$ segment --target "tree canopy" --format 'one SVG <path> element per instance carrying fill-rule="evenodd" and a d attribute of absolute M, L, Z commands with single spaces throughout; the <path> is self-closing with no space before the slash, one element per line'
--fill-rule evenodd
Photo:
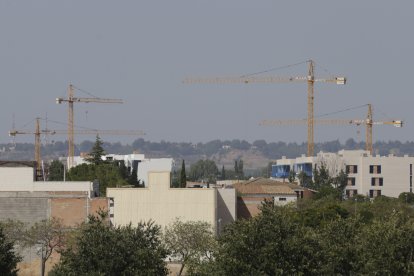
<path fill-rule="evenodd" d="M 165 229 L 163 237 L 164 242 L 167 248 L 170 253 L 170 257 L 181 262 L 181 267 L 178 275 L 182 274 L 184 267 L 187 267 L 188 272 L 191 274 L 198 273 L 199 266 L 204 262 L 209 262 L 212 258 L 212 252 L 214 252 L 216 248 L 216 241 L 214 236 L 212 227 L 209 223 L 200 221 L 192 221 L 184 222 L 177 219 Z"/>
<path fill-rule="evenodd" d="M 3 230 L 3 226 L 1 224 L 0 227 L 0 275 L 17 275 L 18 270 L 16 268 L 17 264 L 21 259 L 21 257 L 15 253 L 14 248 L 14 244 L 13 240 L 10 240 L 5 234 Z"/>
<path fill-rule="evenodd" d="M 74 235 L 72 241 L 61 254 L 61 260 L 52 270 L 51 275 L 167 275 L 167 270 L 164 260 L 167 256 L 167 252 L 161 242 L 160 227 L 155 225 L 153 222 L 139 223 L 135 228 L 131 225 L 119 227 L 110 227 L 104 215 L 99 217 L 91 217 L 88 223 L 83 224 L 80 228 Z"/>
<path fill-rule="evenodd" d="M 260 215 L 248 220 L 239 220 L 227 226 L 219 239 L 218 250 L 214 252 L 215 258 L 210 262 L 203 264 L 204 268 L 199 270 L 205 273 L 197 275 L 411 275 L 414 270 L 414 211 L 411 205 L 396 199 L 379 197 L 372 201 L 340 201 L 334 198 L 324 198 L 316 200 L 302 201 L 294 208 L 289 206 L 279 207 L 272 204 L 264 204 Z"/>

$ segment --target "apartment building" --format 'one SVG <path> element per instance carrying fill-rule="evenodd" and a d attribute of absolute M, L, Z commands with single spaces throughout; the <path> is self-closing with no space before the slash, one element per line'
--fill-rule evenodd
<path fill-rule="evenodd" d="M 345 191 L 347 197 L 351 197 L 357 194 L 365 195 L 371 198 L 382 195 L 393 197 L 398 197 L 401 192 L 413 192 L 412 183 L 412 177 L 414 158 L 407 155 L 402 157 L 391 155 L 386 156 L 372 155 L 367 151 L 359 150 L 342 150 L 337 153 L 326 153 L 320 152 L 314 157 L 308 157 L 302 156 L 298 158 L 292 159 L 283 158 L 277 161 L 272 167 L 272 178 L 279 179 L 287 178 L 293 170 L 296 175 L 303 171 L 309 176 L 312 176 L 312 169 L 323 162 L 332 175 L 337 174 L 340 170 L 344 170 L 348 175 L 348 184 Z"/>

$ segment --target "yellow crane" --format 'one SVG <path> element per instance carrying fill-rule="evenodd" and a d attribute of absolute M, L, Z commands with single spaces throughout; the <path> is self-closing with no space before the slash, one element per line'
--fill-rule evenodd
<path fill-rule="evenodd" d="M 70 83 L 68 90 L 68 96 L 66 99 L 62 98 L 56 98 L 56 103 L 60 105 L 63 101 L 68 103 L 68 132 L 67 130 L 68 138 L 68 166 L 73 166 L 74 148 L 74 108 L 73 104 L 76 103 L 117 103 L 121 104 L 124 102 L 120 99 L 114 99 L 96 98 L 98 97 L 90 98 L 82 98 L 74 97 L 74 86 Z"/>
<path fill-rule="evenodd" d="M 40 128 L 40 118 L 36 118 L 35 127 L 35 131 L 17 130 L 14 129 L 9 131 L 9 136 L 15 137 L 18 135 L 35 135 L 35 150 L 36 172 L 36 179 L 40 179 L 42 177 L 41 158 L 41 135 L 46 134 L 51 135 L 68 134 L 68 130 L 48 130 L 50 129 L 42 130 Z M 141 130 L 106 130 L 86 129 L 81 130 L 73 130 L 72 134 L 81 135 L 136 135 L 138 136 L 146 134 Z M 67 167 L 71 168 L 70 166 Z"/>
<path fill-rule="evenodd" d="M 42 173 L 41 166 L 41 155 L 40 150 L 41 146 L 40 137 L 41 133 L 40 128 L 40 121 L 39 123 L 40 118 L 36 118 L 35 129 L 35 131 L 21 131 L 13 129 L 14 130 L 9 131 L 9 136 L 16 137 L 14 136 L 22 134 L 27 135 L 34 135 L 35 137 L 35 151 L 36 171 L 36 180 L 37 180 L 41 177 Z"/>
<path fill-rule="evenodd" d="M 315 64 L 313 60 L 308 60 L 308 76 L 280 77 L 269 76 L 261 77 L 248 76 L 225 78 L 221 77 L 211 78 L 187 78 L 182 82 L 187 84 L 204 83 L 221 83 L 225 84 L 234 83 L 279 83 L 296 82 L 307 83 L 308 109 L 307 126 L 308 124 L 308 139 L 307 156 L 313 156 L 314 152 L 314 82 L 334 83 L 341 85 L 346 84 L 346 77 L 315 78 L 314 70 Z"/>
<path fill-rule="evenodd" d="M 313 124 L 326 125 L 366 125 L 366 150 L 373 154 L 373 125 L 392 125 L 395 127 L 403 127 L 403 120 L 381 121 L 373 121 L 373 117 L 372 108 L 371 104 L 368 104 L 368 110 L 366 119 L 315 119 Z M 307 119 L 297 120 L 264 120 L 260 122 L 260 125 L 266 126 L 289 125 L 303 125 L 307 123 Z"/>

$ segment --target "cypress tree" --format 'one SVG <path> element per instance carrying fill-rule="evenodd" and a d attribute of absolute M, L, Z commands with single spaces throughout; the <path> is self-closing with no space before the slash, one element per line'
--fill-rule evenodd
<path fill-rule="evenodd" d="M 222 180 L 225 180 L 226 178 L 224 164 L 222 167 L 221 176 Z"/>
<path fill-rule="evenodd" d="M 95 143 L 90 153 L 89 152 L 89 157 L 85 158 L 85 160 L 93 164 L 98 165 L 104 163 L 103 159 L 102 161 L 102 156 L 105 155 L 105 152 L 103 148 L 103 143 L 99 136 L 97 134 Z"/>
<path fill-rule="evenodd" d="M 182 165 L 180 177 L 180 188 L 185 188 L 187 183 L 186 173 L 185 168 L 185 162 L 183 158 L 182 163 Z"/>

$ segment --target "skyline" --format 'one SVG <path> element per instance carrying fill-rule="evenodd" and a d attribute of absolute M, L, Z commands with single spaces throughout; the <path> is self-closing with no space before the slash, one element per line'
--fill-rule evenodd
<path fill-rule="evenodd" d="M 306 142 L 306 126 L 274 127 L 262 127 L 257 124 L 263 119 L 306 119 L 306 84 L 188 85 L 181 83 L 187 77 L 239 76 L 312 59 L 316 61 L 316 76 L 324 77 L 332 75 L 347 76 L 348 84 L 340 87 L 330 84 L 316 84 L 315 89 L 315 116 L 372 103 L 374 110 L 374 120 L 403 119 L 405 124 L 401 129 L 385 126 L 374 127 L 374 142 L 391 140 L 412 141 L 414 127 L 411 123 L 411 103 L 414 99 L 409 93 L 413 58 L 414 39 L 408 35 L 414 20 L 410 13 L 414 4 L 408 1 L 396 5 L 386 1 L 348 2 L 345 6 L 340 3 L 330 3 L 329 7 L 323 1 L 279 3 L 268 1 L 253 3 L 246 1 L 198 1 L 150 2 L 72 1 L 68 3 L 56 3 L 42 0 L 35 3 L 7 1 L 0 2 L 0 31 L 3 35 L 3 42 L 0 46 L 0 88 L 2 92 L 0 143 L 8 143 L 10 139 L 7 134 L 11 128 L 13 113 L 17 130 L 36 117 L 47 115 L 50 120 L 67 123 L 67 105 L 55 105 L 55 98 L 65 96 L 70 83 L 99 97 L 124 99 L 124 105 L 75 104 L 75 125 L 100 129 L 121 129 L 142 130 L 148 134 L 142 138 L 152 141 L 191 142 L 205 142 L 216 139 L 225 140 L 239 139 L 251 142 L 262 139 L 267 141 Z M 315 142 L 352 139 L 365 140 L 364 127 L 322 126 L 315 128 Z M 270 75 L 282 76 L 307 75 L 306 64 L 276 71 Z M 361 108 L 350 113 L 336 114 L 329 118 L 364 119 L 367 109 Z M 105 140 L 112 142 L 132 143 L 136 138 L 103 136 Z M 16 142 L 33 142 L 33 137 L 25 135 L 16 138 Z M 76 136 L 75 143 L 95 137 Z M 51 123 L 47 126 L 52 129 L 66 129 Z M 77 90 L 75 96 L 86 97 Z M 59 140 L 65 140 L 65 136 L 59 136 Z"/>

